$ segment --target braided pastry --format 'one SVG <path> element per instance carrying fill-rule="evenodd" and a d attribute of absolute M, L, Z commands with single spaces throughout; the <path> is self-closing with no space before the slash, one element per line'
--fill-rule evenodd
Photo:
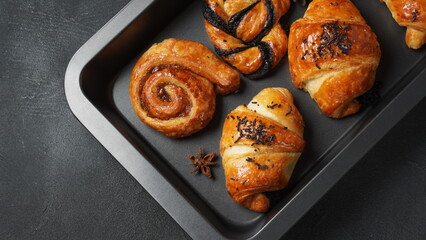
<path fill-rule="evenodd" d="M 286 88 L 266 88 L 254 97 L 248 105 L 240 105 L 228 115 L 225 121 L 220 146 L 220 152 L 225 173 L 227 190 L 235 202 L 254 211 L 263 212 L 267 211 L 269 207 L 269 199 L 262 192 L 282 190 L 288 183 L 296 163 L 304 148 L 305 143 L 303 138 L 304 122 L 298 110 L 294 105 L 291 93 Z"/>
<path fill-rule="evenodd" d="M 138 117 L 149 126 L 169 137 L 175 138 L 187 136 L 200 130 L 206 126 L 212 118 L 215 110 L 215 99 L 216 93 L 223 94 L 228 94 L 238 89 L 240 81 L 238 73 L 219 59 L 206 47 L 200 43 L 186 40 L 168 39 L 154 45 L 144 53 L 142 57 L 138 60 L 132 72 L 129 91 L 133 108 Z"/>
<path fill-rule="evenodd" d="M 290 5 L 290 0 L 205 0 L 203 10 L 205 27 L 208 34 L 215 47 L 217 53 L 226 61 L 248 77 L 253 79 L 258 78 L 264 75 L 277 65 L 287 51 L 287 37 L 278 20 L 286 13 Z"/>
<path fill-rule="evenodd" d="M 329 117 L 338 118 L 344 117 L 358 112 L 361 106 L 356 98 L 366 92 L 374 85 L 376 72 L 380 59 L 381 54 L 380 47 L 375 34 L 367 24 L 355 6 L 348 0 L 314 0 L 310 4 L 303 18 L 297 20 L 291 25 L 289 40 L 289 60 L 291 77 L 295 86 L 309 92 L 311 96 L 318 104 L 323 113 Z"/>
<path fill-rule="evenodd" d="M 407 27 L 406 35 L 405 40 L 408 47 L 414 49 L 419 49 L 422 45 L 426 43 L 426 0 L 380 0 L 384 1 L 390 10 L 394 19 L 396 20 L 399 25 Z"/>

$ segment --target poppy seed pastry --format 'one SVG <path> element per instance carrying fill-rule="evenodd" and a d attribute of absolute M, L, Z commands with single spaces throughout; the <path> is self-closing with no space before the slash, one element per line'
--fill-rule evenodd
<path fill-rule="evenodd" d="M 214 45 L 216 51 L 222 58 L 249 78 L 256 79 L 263 76 L 279 63 L 287 51 L 287 37 L 278 20 L 288 11 L 290 4 L 290 0 L 204 0 L 203 11 L 205 27 L 210 39 Z"/>

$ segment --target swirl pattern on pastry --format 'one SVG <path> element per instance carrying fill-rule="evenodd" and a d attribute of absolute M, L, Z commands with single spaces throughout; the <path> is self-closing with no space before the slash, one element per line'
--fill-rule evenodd
<path fill-rule="evenodd" d="M 296 163 L 304 148 L 305 142 L 303 138 L 304 122 L 298 110 L 293 103 L 293 98 L 290 92 L 284 88 L 266 88 L 256 95 L 248 105 L 240 105 L 227 116 L 224 124 L 220 146 L 220 153 L 222 157 L 222 163 L 225 171 L 226 185 L 229 194 L 235 202 L 254 211 L 263 212 L 269 210 L 269 199 L 262 193 L 283 189 L 288 183 Z"/>
<path fill-rule="evenodd" d="M 406 43 L 408 47 L 414 49 L 418 49 L 422 47 L 422 45 L 426 43 L 426 0 L 382 0 L 380 1 L 385 2 L 391 12 L 393 17 L 399 25 L 407 27 L 405 39 Z"/>
<path fill-rule="evenodd" d="M 243 74 L 252 79 L 260 78 L 276 66 L 285 54 L 287 50 L 287 37 L 278 20 L 287 12 L 290 5 L 290 0 L 205 0 L 203 10 L 205 27 L 208 34 L 215 47 L 216 51 L 223 59 L 236 68 Z"/>
<path fill-rule="evenodd" d="M 329 117 L 340 118 L 359 112 L 361 105 L 356 98 L 365 93 L 374 85 L 376 72 L 380 59 L 381 53 L 379 44 L 376 36 L 351 1 L 347 0 L 314 0 L 310 4 L 303 18 L 299 19 L 292 24 L 289 37 L 289 61 L 291 77 L 295 86 L 309 92 L 311 96 L 317 103 L 323 113 Z"/>
<path fill-rule="evenodd" d="M 238 90 L 240 81 L 238 73 L 218 58 L 206 47 L 200 43 L 191 41 L 174 39 L 167 39 L 162 42 L 154 45 L 144 53 L 142 57 L 138 60 L 132 72 L 129 90 L 132 105 L 137 116 L 146 124 L 169 137 L 175 138 L 187 136 L 200 130 L 206 126 L 212 118 L 215 110 L 215 100 L 216 94 L 227 94 Z"/>

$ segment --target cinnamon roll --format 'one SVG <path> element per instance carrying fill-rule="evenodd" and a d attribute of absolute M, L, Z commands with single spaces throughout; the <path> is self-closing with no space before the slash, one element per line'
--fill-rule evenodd
<path fill-rule="evenodd" d="M 285 54 L 287 50 L 287 38 L 286 34 L 279 23 L 279 19 L 287 12 L 290 5 L 289 0 L 215 0 L 205 0 L 203 8 L 204 21 L 206 30 L 215 47 L 217 53 L 226 61 L 248 77 L 253 79 L 260 78 L 276 66 Z"/>
<path fill-rule="evenodd" d="M 200 130 L 206 126 L 212 118 L 215 110 L 215 100 L 216 94 L 228 94 L 238 89 L 240 81 L 238 73 L 218 58 L 206 47 L 200 43 L 191 41 L 174 39 L 168 39 L 154 45 L 144 53 L 142 57 L 138 60 L 132 72 L 129 90 L 132 105 L 137 116 L 145 123 L 168 137 L 175 138 L 187 136 Z"/>

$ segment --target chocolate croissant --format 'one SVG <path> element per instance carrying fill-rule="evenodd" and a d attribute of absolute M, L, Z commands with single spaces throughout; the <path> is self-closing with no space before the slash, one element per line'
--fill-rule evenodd
<path fill-rule="evenodd" d="M 393 17 L 399 25 L 407 27 L 406 35 L 405 40 L 408 47 L 414 49 L 419 49 L 422 45 L 426 43 L 426 0 L 380 0 L 385 2 L 391 12 Z"/>
<path fill-rule="evenodd" d="M 227 190 L 232 199 L 239 204 L 254 211 L 263 212 L 269 210 L 269 199 L 262 193 L 283 189 L 288 183 L 296 163 L 304 148 L 305 142 L 303 138 L 304 123 L 300 113 L 293 103 L 293 98 L 290 92 L 284 88 L 266 88 L 256 95 L 248 105 L 240 105 L 227 116 L 224 124 L 220 146 L 220 152 L 225 173 Z"/>
<path fill-rule="evenodd" d="M 356 98 L 365 93 L 374 85 L 376 72 L 381 56 L 380 47 L 375 34 L 367 24 L 356 7 L 348 0 L 314 0 L 310 4 L 303 18 L 299 19 L 292 24 L 289 36 L 289 61 L 291 77 L 295 86 L 309 92 L 311 96 L 317 103 L 324 114 L 333 118 L 341 118 L 358 112 L 361 106 Z"/>
<path fill-rule="evenodd" d="M 143 54 L 134 67 L 131 77 L 129 90 L 132 105 L 137 116 L 145 123 L 168 137 L 176 138 L 190 135 L 204 128 L 212 118 L 215 110 L 215 100 L 216 94 L 227 94 L 237 90 L 240 82 L 239 74 L 225 63 L 218 58 L 206 47 L 200 43 L 186 40 L 168 39 L 154 45 Z"/>
<path fill-rule="evenodd" d="M 279 19 L 287 12 L 290 5 L 290 0 L 205 0 L 203 10 L 205 27 L 208 34 L 215 47 L 217 53 L 226 61 L 248 77 L 253 79 L 260 78 L 276 66 L 285 54 L 287 50 L 287 38 L 286 34 L 279 23 Z"/>

